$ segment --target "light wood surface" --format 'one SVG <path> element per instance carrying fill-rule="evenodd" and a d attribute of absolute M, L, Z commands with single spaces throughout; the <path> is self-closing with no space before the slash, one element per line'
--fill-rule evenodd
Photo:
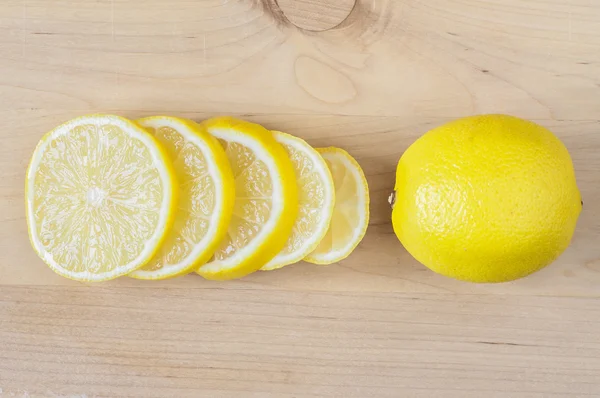
<path fill-rule="evenodd" d="M 354 5 L 344 0 L 196 0 L 2 0 L 0 10 L 0 397 L 337 397 L 354 398 L 377 397 L 600 397 L 600 70 L 600 3 L 594 0 L 360 0 Z M 336 145 L 346 148 L 364 167 L 371 189 L 371 224 L 365 240 L 347 261 L 327 267 L 300 264 L 226 283 L 209 282 L 194 276 L 150 284 L 125 278 L 100 285 L 83 285 L 56 277 L 30 250 L 24 217 L 24 173 L 33 149 L 43 133 L 71 117 L 94 112 L 112 112 L 133 118 L 166 113 L 200 120 L 218 114 L 232 114 L 301 136 L 316 146 Z M 456 117 L 489 112 L 508 113 L 534 120 L 555 132 L 571 151 L 585 204 L 572 245 L 557 262 L 527 279 L 500 285 L 473 285 L 446 279 L 429 271 L 409 257 L 392 233 L 387 196 L 393 185 L 395 164 L 404 150 L 426 130 Z"/>

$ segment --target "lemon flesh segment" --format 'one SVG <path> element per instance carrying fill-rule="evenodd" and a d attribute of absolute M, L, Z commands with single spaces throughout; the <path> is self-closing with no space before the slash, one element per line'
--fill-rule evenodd
<path fill-rule="evenodd" d="M 148 264 L 130 274 L 131 277 L 148 280 L 164 279 L 174 277 L 191 272 L 210 259 L 219 244 L 226 234 L 233 210 L 235 196 L 233 175 L 225 153 L 220 143 L 200 125 L 190 120 L 164 116 L 155 116 L 136 121 L 158 140 L 166 148 L 168 156 L 173 163 L 180 189 L 178 205 L 173 227 L 156 254 Z"/>
<path fill-rule="evenodd" d="M 335 188 L 335 204 L 329 229 L 315 250 L 306 257 L 305 261 L 316 264 L 326 265 L 340 261 L 350 255 L 365 235 L 369 220 L 369 193 L 367 181 L 358 162 L 342 149 L 331 147 L 316 149 L 325 160 L 331 172 Z"/>
<path fill-rule="evenodd" d="M 221 280 L 239 278 L 258 270 L 273 258 L 284 246 L 291 233 L 298 211 L 298 198 L 296 181 L 293 166 L 283 147 L 275 140 L 271 132 L 259 125 L 227 117 L 222 117 L 209 120 L 204 123 L 209 133 L 216 137 L 224 148 L 234 174 L 236 196 L 233 214 L 227 234 L 209 262 L 198 268 L 197 272 L 205 278 Z"/>
<path fill-rule="evenodd" d="M 332 176 L 327 164 L 318 152 L 302 139 L 277 131 L 273 131 L 275 139 L 284 147 L 294 166 L 298 188 L 299 204 L 299 212 L 290 237 L 281 252 L 261 269 L 264 270 L 273 270 L 300 261 L 315 249 L 328 231 L 335 203 L 335 190 Z"/>
<path fill-rule="evenodd" d="M 172 224 L 176 197 L 176 185 L 173 170 L 158 142 L 142 128 L 127 119 L 110 115 L 90 115 L 71 120 L 45 135 L 36 148 L 28 169 L 26 179 L 26 210 L 29 234 L 33 248 L 52 270 L 65 277 L 81 281 L 100 281 L 112 279 L 131 272 L 147 263 L 160 245 Z"/>

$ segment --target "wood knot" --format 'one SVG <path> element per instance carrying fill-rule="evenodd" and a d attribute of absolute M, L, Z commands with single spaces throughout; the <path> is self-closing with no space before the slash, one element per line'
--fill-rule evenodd
<path fill-rule="evenodd" d="M 322 32 L 334 28 L 342 23 L 350 14 L 355 6 L 356 0 L 275 0 L 287 20 L 299 28 L 305 30 Z"/>

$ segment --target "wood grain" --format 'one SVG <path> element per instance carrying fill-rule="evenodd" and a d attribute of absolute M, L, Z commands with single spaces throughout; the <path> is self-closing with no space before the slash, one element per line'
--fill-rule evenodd
<path fill-rule="evenodd" d="M 503 0 L 359 0 L 350 10 L 346 0 L 296 0 L 296 13 L 290 2 L 267 0 L 138 1 L 114 0 L 3 0 L 0 9 L 0 397 L 445 397 L 600 397 L 600 203 L 600 68 L 600 4 L 587 0 Z M 363 166 L 372 192 L 371 223 L 366 238 L 354 254 L 342 263 L 326 267 L 301 264 L 227 283 L 206 282 L 195 275 L 152 284 L 126 278 L 89 287 L 56 277 L 34 254 L 28 243 L 23 206 L 24 172 L 34 147 L 44 132 L 72 117 L 93 112 L 113 112 L 133 118 L 164 113 L 200 120 L 218 114 L 232 114 L 303 137 L 316 146 L 336 145 L 346 148 Z M 571 246 L 558 261 L 535 275 L 512 283 L 493 285 L 465 284 L 436 275 L 412 260 L 392 234 L 387 196 L 393 185 L 395 164 L 405 149 L 422 133 L 455 117 L 488 112 L 508 113 L 534 120 L 556 132 L 571 152 L 585 205 Z"/>
<path fill-rule="evenodd" d="M 473 295 L 411 294 L 312 293 L 272 290 L 267 295 L 250 289 L 237 289 L 225 296 L 219 287 L 199 289 L 143 289 L 105 288 L 11 287 L 1 290 L 0 307 L 12 321 L 0 328 L 0 338 L 12 344 L 4 347 L 0 367 L 5 394 L 25 392 L 30 396 L 145 397 L 349 397 L 447 396 L 468 397 L 532 397 L 597 396 L 600 367 L 597 300 Z"/>

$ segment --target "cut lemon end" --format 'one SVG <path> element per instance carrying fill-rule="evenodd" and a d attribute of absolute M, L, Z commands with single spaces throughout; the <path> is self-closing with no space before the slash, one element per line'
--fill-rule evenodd
<path fill-rule="evenodd" d="M 177 190 L 173 170 L 164 151 L 155 139 L 139 126 L 125 118 L 109 115 L 89 115 L 69 121 L 45 135 L 35 150 L 26 174 L 26 207 L 29 235 L 34 250 L 50 268 L 61 276 L 80 281 L 102 281 L 116 278 L 140 268 L 150 260 L 164 239 L 173 221 Z"/>
<path fill-rule="evenodd" d="M 135 279 L 154 280 L 171 278 L 191 272 L 209 260 L 226 234 L 232 214 L 235 197 L 233 174 L 225 153 L 219 142 L 200 125 L 190 120 L 164 116 L 155 116 L 136 121 L 158 140 L 166 149 L 180 185 L 180 198 L 174 224 L 165 241 L 149 263 L 129 275 Z"/>
<path fill-rule="evenodd" d="M 332 175 L 335 188 L 335 204 L 329 229 L 316 249 L 306 257 L 305 261 L 316 264 L 326 265 L 340 261 L 349 256 L 361 241 L 367 230 L 369 219 L 369 194 L 367 181 L 358 162 L 345 151 L 339 148 L 330 147 L 317 149 L 328 165 Z"/>
<path fill-rule="evenodd" d="M 290 236 L 281 252 L 260 269 L 267 271 L 281 268 L 300 261 L 316 249 L 328 230 L 333 212 L 335 200 L 335 190 L 333 180 L 327 164 L 318 152 L 302 139 L 277 131 L 273 131 L 274 137 L 285 149 L 293 164 L 298 187 L 299 205 L 299 213 Z"/>
<path fill-rule="evenodd" d="M 293 166 L 284 149 L 273 137 L 272 133 L 259 125 L 227 117 L 210 119 L 203 124 L 209 132 L 216 137 L 223 146 L 232 168 L 235 181 L 236 196 L 233 214 L 226 237 L 221 243 L 210 261 L 198 268 L 197 273 L 208 279 L 222 280 L 239 278 L 258 270 L 273 258 L 284 246 L 291 233 L 298 211 L 298 195 Z"/>

